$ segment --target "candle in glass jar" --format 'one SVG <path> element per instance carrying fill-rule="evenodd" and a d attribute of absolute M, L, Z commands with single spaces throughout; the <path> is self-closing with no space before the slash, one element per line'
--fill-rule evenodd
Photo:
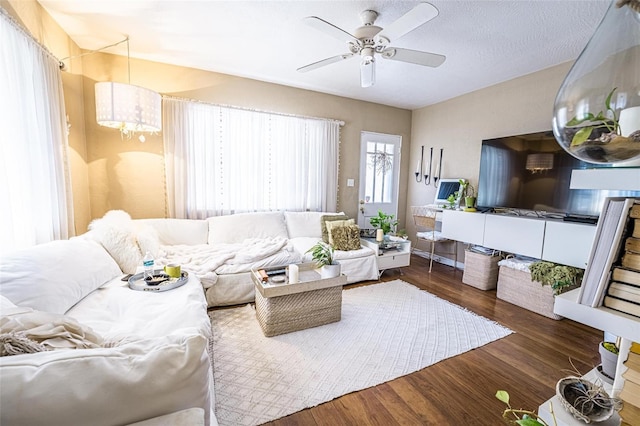
<path fill-rule="evenodd" d="M 382 229 L 378 229 L 376 232 L 376 241 L 380 242 L 383 241 L 384 237 L 384 233 Z"/>

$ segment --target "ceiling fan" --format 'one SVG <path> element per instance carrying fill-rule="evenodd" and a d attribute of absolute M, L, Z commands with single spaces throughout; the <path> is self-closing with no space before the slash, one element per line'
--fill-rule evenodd
<path fill-rule="evenodd" d="M 443 55 L 389 46 L 392 42 L 434 18 L 438 15 L 438 10 L 429 3 L 421 3 L 384 29 L 374 25 L 378 12 L 371 10 L 365 10 L 360 15 L 363 25 L 357 28 L 352 34 L 316 16 L 311 16 L 304 19 L 307 24 L 342 41 L 347 41 L 349 52 L 321 60 L 296 69 L 300 72 L 306 72 L 359 55 L 361 59 L 360 65 L 361 85 L 364 88 L 372 86 L 375 82 L 375 57 L 376 53 L 383 58 L 431 67 L 438 67 L 447 59 Z"/>

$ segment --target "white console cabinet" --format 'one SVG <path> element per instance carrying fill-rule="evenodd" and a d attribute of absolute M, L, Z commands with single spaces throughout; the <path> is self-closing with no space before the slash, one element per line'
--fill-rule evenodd
<path fill-rule="evenodd" d="M 488 214 L 486 218 L 484 241 L 483 245 L 487 247 L 521 255 L 537 258 L 541 258 L 544 238 L 545 226 L 545 221 L 540 219 Z"/>
<path fill-rule="evenodd" d="M 595 225 L 583 224 L 539 218 L 477 213 L 449 210 L 444 210 L 442 218 L 442 235 L 448 238 L 467 243 L 481 245 L 489 248 L 536 258 L 581 268 L 585 268 L 595 234 Z"/>
<path fill-rule="evenodd" d="M 584 269 L 586 266 L 595 236 L 596 226 L 587 224 L 547 221 L 543 248 L 542 259 L 548 260 L 552 259 L 557 263 L 574 266 Z"/>
<path fill-rule="evenodd" d="M 450 239 L 467 243 L 479 245 L 483 245 L 485 222 L 486 215 L 482 214 L 477 214 L 452 210 L 444 210 L 442 213 L 442 226 L 441 231 L 443 235 Z"/>

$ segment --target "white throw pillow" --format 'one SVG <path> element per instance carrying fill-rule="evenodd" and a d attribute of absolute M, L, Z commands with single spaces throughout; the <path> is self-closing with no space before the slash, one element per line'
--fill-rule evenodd
<path fill-rule="evenodd" d="M 97 241 L 101 243 L 104 247 L 115 260 L 123 272 L 130 274 L 136 273 L 137 268 L 141 263 L 144 253 L 141 253 L 136 237 L 136 231 L 135 226 L 129 214 L 121 210 L 114 210 L 106 213 L 103 218 L 92 221 L 89 227 L 91 234 Z"/>
<path fill-rule="evenodd" d="M 227 243 L 241 243 L 247 239 L 262 238 L 288 238 L 287 228 L 285 222 L 283 212 L 260 212 L 256 213 L 245 213 L 211 217 L 207 219 L 209 226 L 208 244 Z"/>
<path fill-rule="evenodd" d="M 322 216 L 335 215 L 344 215 L 344 213 L 308 212 L 284 212 L 289 238 L 307 237 L 322 238 L 322 230 L 320 220 Z"/>
<path fill-rule="evenodd" d="M 165 245 L 192 245 L 207 244 L 208 239 L 209 225 L 206 220 L 183 219 L 167 218 L 155 218 L 151 219 L 137 219 L 133 222 L 137 224 L 139 223 L 152 226 L 157 232 L 160 244 Z"/>
<path fill-rule="evenodd" d="M 61 240 L 35 246 L 2 256 L 0 260 L 0 293 L 16 305 L 42 311 L 62 314 L 95 289 L 122 273 L 113 258 L 96 242 L 81 238 L 73 238 L 69 240 Z"/>

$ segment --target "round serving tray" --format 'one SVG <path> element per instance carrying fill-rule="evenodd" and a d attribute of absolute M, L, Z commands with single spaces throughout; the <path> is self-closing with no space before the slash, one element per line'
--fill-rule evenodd
<path fill-rule="evenodd" d="M 163 281 L 156 285 L 149 285 L 143 278 L 143 273 L 136 274 L 130 277 L 128 281 L 129 288 L 139 291 L 145 291 L 158 292 L 167 291 L 184 285 L 188 280 L 188 273 L 183 271 L 180 278 L 168 278 L 167 280 Z M 154 271 L 154 276 L 162 275 L 166 275 L 163 270 L 159 269 Z"/>

